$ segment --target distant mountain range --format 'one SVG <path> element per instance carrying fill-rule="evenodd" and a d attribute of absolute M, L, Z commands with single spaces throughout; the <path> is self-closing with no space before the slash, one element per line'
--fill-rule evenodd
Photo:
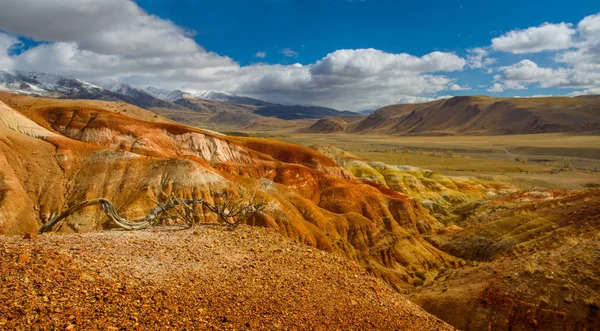
<path fill-rule="evenodd" d="M 17 72 L 11 73 L 4 71 L 0 71 L 0 90 L 3 90 L 23 94 L 50 96 L 69 96 L 83 94 L 93 94 L 105 92 L 103 88 L 79 79 L 41 73 L 29 72 Z"/>
<path fill-rule="evenodd" d="M 315 119 L 331 116 L 342 116 L 355 113 L 346 111 L 342 112 L 331 108 L 308 106 L 292 106 L 275 104 L 252 98 L 221 91 L 202 91 L 194 93 L 177 90 L 168 90 L 150 86 L 144 89 L 111 79 L 95 82 L 89 82 L 70 77 L 34 72 L 14 72 L 0 71 L 0 90 L 26 95 L 61 98 L 103 100 L 110 101 L 123 101 L 155 112 L 173 119 L 185 122 L 191 118 L 191 124 L 214 123 L 230 126 L 246 126 L 250 123 L 258 121 L 262 118 L 272 118 L 284 120 L 307 119 Z"/>
<path fill-rule="evenodd" d="M 319 119 L 324 117 L 350 115 L 357 115 L 356 113 L 348 111 L 339 111 L 331 108 L 321 107 L 292 106 L 276 105 L 271 105 L 258 109 L 255 113 L 263 116 L 272 117 L 276 117 L 287 120 L 302 119 Z"/>
<path fill-rule="evenodd" d="M 419 104 L 408 104 L 383 107 L 366 116 L 351 112 L 316 106 L 299 106 L 281 105 L 221 91 L 203 91 L 195 93 L 149 87 L 143 89 L 115 80 L 89 82 L 71 77 L 33 72 L 12 72 L 0 71 L 0 89 L 14 93 L 57 98 L 121 101 L 143 108 L 177 121 L 192 125 L 220 128 L 291 129 L 295 126 L 303 132 L 325 133 L 334 132 L 390 134 L 395 135 L 490 135 L 562 132 L 583 132 L 600 131 L 600 96 L 575 97 L 519 98 L 495 98 L 483 96 L 458 97 Z M 298 119 L 306 122 L 293 124 Z"/>

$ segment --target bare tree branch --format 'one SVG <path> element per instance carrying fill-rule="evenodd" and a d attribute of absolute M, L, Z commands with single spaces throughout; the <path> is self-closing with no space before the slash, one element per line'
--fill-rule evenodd
<path fill-rule="evenodd" d="M 212 204 L 203 199 L 182 199 L 173 194 L 167 195 L 161 190 L 161 194 L 167 196 L 166 203 L 154 201 L 156 205 L 144 218 L 133 221 L 129 221 L 118 214 L 113 204 L 108 200 L 103 198 L 83 201 L 68 208 L 42 226 L 38 231 L 39 234 L 52 230 L 56 225 L 69 216 L 86 207 L 95 204 L 99 204 L 112 223 L 121 228 L 128 230 L 139 230 L 154 226 L 158 223 L 159 215 L 163 212 L 175 219 L 180 218 L 189 228 L 196 224 L 205 225 L 221 225 L 226 226 L 233 230 L 239 225 L 247 221 L 253 214 L 262 212 L 265 206 L 264 202 L 257 200 L 254 195 L 248 198 L 240 188 L 240 197 L 236 199 L 227 191 L 211 192 Z M 206 215 L 204 211 L 204 207 L 217 215 L 218 224 L 206 222 Z M 198 207 L 202 213 L 201 222 L 196 222 Z M 171 213 L 172 208 L 179 216 Z"/>

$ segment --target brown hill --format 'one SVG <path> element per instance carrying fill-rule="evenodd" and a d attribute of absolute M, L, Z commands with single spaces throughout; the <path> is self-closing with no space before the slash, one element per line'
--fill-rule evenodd
<path fill-rule="evenodd" d="M 253 192 L 268 204 L 263 214 L 252 219 L 248 223 L 269 228 L 299 242 L 328 251 L 335 251 L 359 262 L 374 274 L 399 287 L 434 276 L 440 268 L 459 265 L 455 259 L 433 247 L 422 238 L 422 234 L 442 226 L 420 204 L 408 196 L 363 183 L 329 158 L 313 150 L 295 145 L 263 139 L 233 138 L 177 124 L 142 121 L 95 105 L 65 106 L 51 99 L 45 99 L 45 106 L 29 108 L 17 105 L 28 98 L 11 99 L 22 113 L 4 105 L 0 109 L 3 121 L 0 127 L 0 232 L 11 234 L 31 232 L 69 206 L 81 201 L 102 197 L 111 200 L 124 217 L 134 219 L 146 214 L 155 204 L 159 192 L 173 193 L 182 197 L 211 199 L 210 191 L 226 188 Z M 60 232 L 88 232 L 108 226 L 104 213 L 98 208 L 91 207 L 69 217 Z"/>
<path fill-rule="evenodd" d="M 310 126 L 301 130 L 300 132 L 307 133 L 328 133 L 343 132 L 346 128 L 348 126 L 349 122 L 341 118 L 335 117 L 330 117 L 326 118 L 322 118 Z"/>
<path fill-rule="evenodd" d="M 234 104 L 227 102 L 209 100 L 187 97 L 183 97 L 174 102 L 186 108 L 176 110 L 167 108 L 160 108 L 154 107 L 149 110 L 177 122 L 204 128 L 209 127 L 226 131 L 231 130 L 256 130 L 260 131 L 285 130 L 296 130 L 312 124 L 314 120 L 308 119 L 286 120 L 275 117 L 262 116 L 255 113 L 262 106 Z"/>
<path fill-rule="evenodd" d="M 377 133 L 403 135 L 446 135 L 469 134 L 494 135 L 544 133 L 557 132 L 586 132 L 600 130 L 600 98 L 580 98 L 560 97 L 538 98 L 496 98 L 481 96 L 470 96 L 468 97 L 459 97 L 420 104 L 410 104 L 389 106 L 380 109 L 359 122 L 349 125 L 346 131 L 352 133 Z"/>
<path fill-rule="evenodd" d="M 0 237 L 0 243 L 3 253 L 0 257 L 0 329 L 123 330 L 163 330 L 167 329 L 190 330 L 326 330 L 374 329 L 379 330 L 449 330 L 453 328 L 419 308 L 381 281 L 370 276 L 358 265 L 338 256 L 324 253 L 306 246 L 296 244 L 266 230 L 242 226 L 234 232 L 208 229 L 125 232 L 118 231 L 86 234 L 53 236 L 44 235 L 32 240 L 24 240 L 19 237 Z"/>
<path fill-rule="evenodd" d="M 159 115 L 154 112 L 136 106 L 128 103 L 122 102 L 95 100 L 54 99 L 46 98 L 37 98 L 13 94 L 5 92 L 0 92 L 0 100 L 10 107 L 30 116 L 35 116 L 37 110 L 50 107 L 70 108 L 85 107 L 93 107 L 121 114 L 138 119 L 150 122 L 175 123 L 174 121 L 165 117 Z"/>

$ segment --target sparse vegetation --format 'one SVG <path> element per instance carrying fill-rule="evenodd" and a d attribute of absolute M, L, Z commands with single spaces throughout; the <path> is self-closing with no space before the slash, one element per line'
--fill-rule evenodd
<path fill-rule="evenodd" d="M 527 261 L 529 262 L 526 262 L 525 266 L 524 266 L 527 273 L 531 275 L 533 275 L 538 269 L 538 264 L 532 261 Z"/>

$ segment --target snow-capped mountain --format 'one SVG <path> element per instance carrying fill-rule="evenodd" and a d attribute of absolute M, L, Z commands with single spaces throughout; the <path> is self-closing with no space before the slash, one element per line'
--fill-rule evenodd
<path fill-rule="evenodd" d="M 240 98 L 236 95 L 228 92 L 221 91 L 217 91 L 206 90 L 196 93 L 190 93 L 190 95 L 196 98 L 205 99 L 205 100 L 224 101 L 229 101 L 236 98 Z"/>
<path fill-rule="evenodd" d="M 95 83 L 88 82 L 75 78 L 57 75 L 34 72 L 14 72 L 0 71 L 0 90 L 29 95 L 48 97 L 58 97 L 78 99 L 86 99 L 116 101 L 123 101 L 144 108 L 159 107 L 173 109 L 182 109 L 182 106 L 176 105 L 170 102 L 156 98 L 143 90 L 134 87 L 128 84 L 112 80 L 107 80 Z"/>
<path fill-rule="evenodd" d="M 133 101 L 128 101 L 128 102 L 143 108 L 159 107 L 173 109 L 181 109 L 183 108 L 167 100 L 155 97 L 152 92 L 137 88 L 129 84 L 117 81 L 113 79 L 108 79 L 94 83 L 109 91 L 115 93 L 128 97 Z"/>
<path fill-rule="evenodd" d="M 260 100 L 237 95 L 229 92 L 209 90 L 206 90 L 195 93 L 178 90 L 171 90 L 158 88 L 150 86 L 143 90 L 146 92 L 157 98 L 172 102 L 176 102 L 182 98 L 193 99 L 199 99 L 224 102 L 232 104 L 245 105 L 265 106 L 271 104 Z"/>
<path fill-rule="evenodd" d="M 150 86 L 143 90 L 144 91 L 159 99 L 165 100 L 167 101 L 174 102 L 183 97 L 186 93 L 182 91 L 178 90 L 170 90 L 158 88 Z"/>
<path fill-rule="evenodd" d="M 95 82 L 95 84 L 107 90 L 124 95 L 132 97 L 137 98 L 141 96 L 151 96 L 150 94 L 143 90 L 137 88 L 131 85 L 111 79 Z"/>
<path fill-rule="evenodd" d="M 264 106 L 271 105 L 270 103 L 260 100 L 238 95 L 232 93 L 221 91 L 216 91 L 206 90 L 195 93 L 190 93 L 189 95 L 194 98 L 217 101 L 225 102 L 233 104 L 253 105 L 258 106 Z"/>
<path fill-rule="evenodd" d="M 44 96 L 51 96 L 57 94 L 63 96 L 75 96 L 84 93 L 97 93 L 103 90 L 103 88 L 85 81 L 70 77 L 34 72 L 22 72 L 16 71 L 14 72 L 0 71 L 0 90 L 10 91 L 17 93 Z"/>

